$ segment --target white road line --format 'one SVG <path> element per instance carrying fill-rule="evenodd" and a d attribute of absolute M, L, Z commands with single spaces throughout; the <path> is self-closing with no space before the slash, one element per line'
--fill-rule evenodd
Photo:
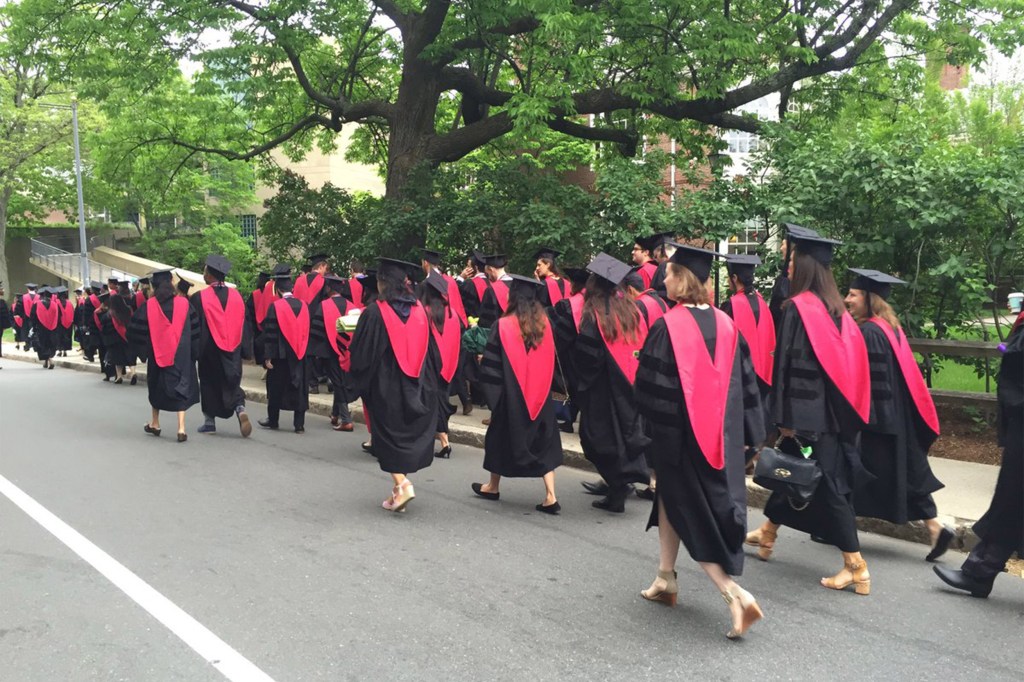
<path fill-rule="evenodd" d="M 273 682 L 272 678 L 235 650 L 200 623 L 128 569 L 37 502 L 0 474 L 0 492 L 133 600 L 172 632 L 232 682 Z"/>

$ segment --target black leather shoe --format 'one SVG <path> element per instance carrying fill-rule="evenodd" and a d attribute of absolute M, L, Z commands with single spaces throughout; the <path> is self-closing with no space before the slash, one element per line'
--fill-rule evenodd
<path fill-rule="evenodd" d="M 450 445 L 441 449 L 433 455 L 437 458 L 449 459 L 451 455 L 452 449 Z"/>
<path fill-rule="evenodd" d="M 961 570 L 948 568 L 941 566 L 933 566 L 933 570 L 940 579 L 950 586 L 970 593 L 972 597 L 983 598 L 987 598 L 991 591 L 994 582 L 994 578 L 987 581 L 976 579 L 966 574 Z"/>
<path fill-rule="evenodd" d="M 955 536 L 955 532 L 949 526 L 944 526 L 941 530 L 934 546 L 926 557 L 926 561 L 933 562 L 945 554 Z"/>
<path fill-rule="evenodd" d="M 487 500 L 496 501 L 500 499 L 500 492 L 488 492 L 482 491 L 482 484 L 478 483 L 472 483 L 471 487 L 474 493 L 480 497 Z"/>
<path fill-rule="evenodd" d="M 556 501 L 556 502 L 550 505 L 537 504 L 535 507 L 536 510 L 546 514 L 553 515 L 558 515 L 561 509 L 560 503 Z"/>
<path fill-rule="evenodd" d="M 580 482 L 587 494 L 598 495 L 607 495 L 608 493 L 609 487 L 605 481 L 600 480 L 596 482 L 584 481 Z"/>
<path fill-rule="evenodd" d="M 624 499 L 610 495 L 592 502 L 592 507 L 614 513 L 625 513 L 625 508 Z"/>
<path fill-rule="evenodd" d="M 636 489 L 635 492 L 636 496 L 644 500 L 653 501 L 655 498 L 654 490 L 649 487 L 642 489 Z"/>
<path fill-rule="evenodd" d="M 297 427 L 293 429 L 296 434 L 303 434 L 305 431 L 304 427 Z"/>
<path fill-rule="evenodd" d="M 277 423 L 272 422 L 268 419 L 263 420 L 258 420 L 257 424 L 258 423 L 261 427 L 273 430 L 277 430 L 279 427 Z"/>
<path fill-rule="evenodd" d="M 361 444 L 362 450 L 370 454 L 373 454 L 373 448 L 371 443 L 365 442 Z"/>
<path fill-rule="evenodd" d="M 568 422 L 558 422 L 558 428 L 561 432 L 570 434 L 574 433 L 574 429 L 572 423 Z"/>

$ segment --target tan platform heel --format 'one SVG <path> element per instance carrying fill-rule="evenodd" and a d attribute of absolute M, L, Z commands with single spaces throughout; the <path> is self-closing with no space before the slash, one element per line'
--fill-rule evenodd
<path fill-rule="evenodd" d="M 752 595 L 737 584 L 732 589 L 721 593 L 732 613 L 732 605 L 734 601 L 738 601 L 742 609 L 741 622 L 739 629 L 734 627 L 725 635 L 730 639 L 739 639 L 747 632 L 752 625 L 764 617 L 763 612 Z"/>
<path fill-rule="evenodd" d="M 675 571 L 663 571 L 659 570 L 656 577 L 667 582 L 665 588 L 659 590 L 652 587 L 647 590 L 641 591 L 641 596 L 648 601 L 659 602 L 671 607 L 676 606 L 678 593 L 677 574 Z"/>
<path fill-rule="evenodd" d="M 744 542 L 746 545 L 753 546 L 758 548 L 757 555 L 760 560 L 765 561 L 769 560 L 773 552 L 774 544 L 777 538 L 777 528 L 773 528 L 766 524 L 757 530 L 747 534 Z"/>
<path fill-rule="evenodd" d="M 832 577 L 821 578 L 821 583 L 824 587 L 835 590 L 844 590 L 853 584 L 856 594 L 866 596 L 870 594 L 871 581 L 866 563 L 859 553 L 844 553 L 844 569 L 850 576 L 840 580 L 843 571 Z"/>

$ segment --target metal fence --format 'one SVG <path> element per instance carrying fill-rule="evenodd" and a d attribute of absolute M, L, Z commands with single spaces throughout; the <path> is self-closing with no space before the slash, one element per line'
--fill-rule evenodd
<path fill-rule="evenodd" d="M 35 264 L 43 267 L 52 272 L 56 273 L 63 279 L 82 284 L 86 284 L 81 271 L 82 258 L 80 254 L 68 252 L 36 239 L 31 239 L 31 261 Z M 113 268 L 87 258 L 88 268 L 88 275 L 90 279 L 104 282 L 109 279 L 115 277 L 120 279 L 137 277 L 142 276 Z"/>

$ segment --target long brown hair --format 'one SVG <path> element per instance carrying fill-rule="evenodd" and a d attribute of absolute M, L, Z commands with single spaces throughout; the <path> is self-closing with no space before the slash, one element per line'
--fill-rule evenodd
<path fill-rule="evenodd" d="M 443 328 L 445 323 L 447 303 L 443 295 L 435 288 L 428 283 L 424 282 L 420 289 L 420 300 L 426 308 L 429 317 L 435 328 L 440 332 Z"/>
<path fill-rule="evenodd" d="M 592 315 L 606 341 L 610 343 L 619 339 L 620 335 L 628 342 L 633 343 L 639 339 L 639 310 L 633 301 L 623 296 L 621 290 L 610 282 L 596 275 L 591 275 L 586 285 L 586 291 L 582 316 L 585 318 Z"/>
<path fill-rule="evenodd" d="M 794 247 L 790 252 L 794 270 L 790 290 L 790 298 L 808 290 L 820 298 L 831 316 L 839 319 L 846 311 L 845 304 L 836 284 L 830 267 L 822 264 L 811 256 Z"/>
<path fill-rule="evenodd" d="M 901 330 L 901 325 L 891 305 L 883 297 L 876 295 L 870 295 L 870 304 L 872 316 L 881 318 L 887 322 L 895 330 Z"/>
<path fill-rule="evenodd" d="M 523 288 L 510 286 L 508 306 L 505 315 L 515 315 L 519 323 L 522 338 L 528 351 L 538 348 L 544 336 L 548 323 L 548 319 L 543 307 L 536 299 L 535 293 L 531 291 L 524 291 Z"/>

